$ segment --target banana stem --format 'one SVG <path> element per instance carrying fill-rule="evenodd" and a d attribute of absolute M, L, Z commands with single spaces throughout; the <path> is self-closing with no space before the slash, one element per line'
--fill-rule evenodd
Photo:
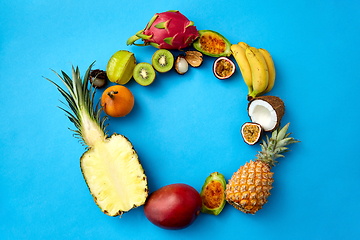
<path fill-rule="evenodd" d="M 258 96 L 259 94 L 259 93 L 253 90 L 250 94 L 247 95 L 247 100 L 250 101 L 254 98 Z"/>

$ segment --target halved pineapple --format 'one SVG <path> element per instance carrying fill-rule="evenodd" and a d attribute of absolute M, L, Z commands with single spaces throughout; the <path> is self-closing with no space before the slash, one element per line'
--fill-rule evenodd
<path fill-rule="evenodd" d="M 88 149 L 81 158 L 81 169 L 86 182 L 91 193 L 96 203 L 104 213 L 110 216 L 118 216 L 134 208 L 144 204 L 148 195 L 147 179 L 142 166 L 139 161 L 138 156 L 131 143 L 127 138 L 121 135 L 114 134 L 109 138 L 105 133 L 105 124 L 106 117 L 100 118 L 101 109 L 94 108 L 93 104 L 94 90 L 88 88 L 88 78 L 92 64 L 87 71 L 83 80 L 81 80 L 79 70 L 72 69 L 72 79 L 62 71 L 63 77 L 57 74 L 59 78 L 63 81 L 69 93 L 66 92 L 54 82 L 48 79 L 51 83 L 55 84 L 68 103 L 69 107 L 72 112 L 63 109 L 67 114 L 70 120 L 76 127 L 75 133 L 88 147 Z"/>
<path fill-rule="evenodd" d="M 103 142 L 98 142 L 81 157 L 81 167 L 83 175 L 91 193 L 96 203 L 105 214 L 112 216 L 116 216 L 128 211 L 137 206 L 143 205 L 148 194 L 147 181 L 144 171 L 139 161 L 138 156 L 131 143 L 125 136 L 113 134 L 110 138 Z"/>

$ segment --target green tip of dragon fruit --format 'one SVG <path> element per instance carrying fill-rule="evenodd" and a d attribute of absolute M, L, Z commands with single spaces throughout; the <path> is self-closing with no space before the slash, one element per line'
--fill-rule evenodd
<path fill-rule="evenodd" d="M 156 13 L 151 19 L 143 30 L 141 30 L 127 40 L 127 45 L 145 46 L 150 45 L 160 49 L 177 50 L 183 49 L 190 46 L 199 36 L 199 34 L 193 21 L 191 21 L 177 10 L 171 10 L 164 12 L 160 13 Z M 139 39 L 143 39 L 143 44 L 139 44 L 135 43 Z"/>

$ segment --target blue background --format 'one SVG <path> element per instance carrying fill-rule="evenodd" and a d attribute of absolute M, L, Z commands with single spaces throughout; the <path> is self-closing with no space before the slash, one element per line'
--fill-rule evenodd
<path fill-rule="evenodd" d="M 1 239 L 267 239 L 356 239 L 360 233 L 358 215 L 360 210 L 359 193 L 360 168 L 358 140 L 359 136 L 359 43 L 360 5 L 358 1 L 211 1 L 179 1 L 174 3 L 143 1 L 42 1 L 1 1 L 0 30 L 0 98 L 1 102 L 0 147 L 0 223 Z M 42 77 L 46 77 L 58 82 L 57 76 L 49 69 L 71 73 L 71 64 L 78 66 L 83 74 L 91 63 L 96 60 L 95 68 L 105 69 L 109 58 L 120 49 L 132 51 L 138 62 L 149 62 L 156 49 L 152 47 L 126 46 L 126 40 L 144 27 L 153 15 L 171 9 L 179 10 L 196 24 L 198 30 L 209 29 L 220 32 L 232 43 L 243 41 L 252 46 L 267 49 L 273 56 L 277 73 L 275 85 L 270 94 L 281 97 L 285 102 L 286 112 L 281 123 L 291 122 L 289 131 L 302 142 L 290 146 L 291 150 L 273 170 L 275 180 L 269 201 L 256 215 L 246 215 L 227 204 L 219 216 L 201 214 L 189 228 L 177 231 L 162 230 L 147 220 L 141 206 L 118 218 L 113 218 L 103 214 L 93 201 L 81 173 L 79 160 L 84 150 L 68 129 L 74 127 L 58 107 L 62 98 L 54 86 Z M 158 75 L 152 86 L 142 87 L 133 80 L 126 85 L 134 94 L 136 103 L 132 112 L 124 118 L 109 118 L 109 133 L 116 132 L 127 136 L 137 151 L 147 175 L 150 192 L 170 183 L 186 183 L 200 191 L 206 177 L 215 170 L 223 173 L 228 180 L 239 167 L 254 158 L 260 146 L 247 146 L 240 135 L 240 126 L 249 119 L 246 112 L 247 102 L 246 98 L 247 88 L 238 69 L 234 76 L 225 81 L 216 80 L 211 69 L 214 58 L 206 57 L 201 68 L 191 68 L 183 77 L 173 72 Z"/>

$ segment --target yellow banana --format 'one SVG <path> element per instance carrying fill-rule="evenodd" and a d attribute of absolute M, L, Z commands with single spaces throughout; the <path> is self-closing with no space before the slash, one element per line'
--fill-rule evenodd
<path fill-rule="evenodd" d="M 249 95 L 249 99 L 254 98 L 263 92 L 267 88 L 268 84 L 269 75 L 268 72 L 268 68 L 266 62 L 264 58 L 257 48 L 253 47 L 248 47 L 245 51 L 246 56 L 249 62 L 252 74 L 252 82 L 253 90 L 251 94 Z"/>
<path fill-rule="evenodd" d="M 243 44 L 234 44 L 230 47 L 233 55 L 239 67 L 243 77 L 244 81 L 248 87 L 249 91 L 249 95 L 252 91 L 252 82 L 251 71 L 249 63 L 245 55 L 245 49 L 249 46 L 245 43 L 240 42 Z"/>
<path fill-rule="evenodd" d="M 249 48 L 249 45 L 247 43 L 243 42 L 239 42 L 238 45 L 244 49 L 245 51 L 248 46 Z"/>
<path fill-rule="evenodd" d="M 275 81 L 275 68 L 273 60 L 270 54 L 267 50 L 260 48 L 259 47 L 259 51 L 263 56 L 267 64 L 269 76 L 268 83 L 268 85 L 264 92 L 260 93 L 263 94 L 268 93 L 273 88 Z"/>

